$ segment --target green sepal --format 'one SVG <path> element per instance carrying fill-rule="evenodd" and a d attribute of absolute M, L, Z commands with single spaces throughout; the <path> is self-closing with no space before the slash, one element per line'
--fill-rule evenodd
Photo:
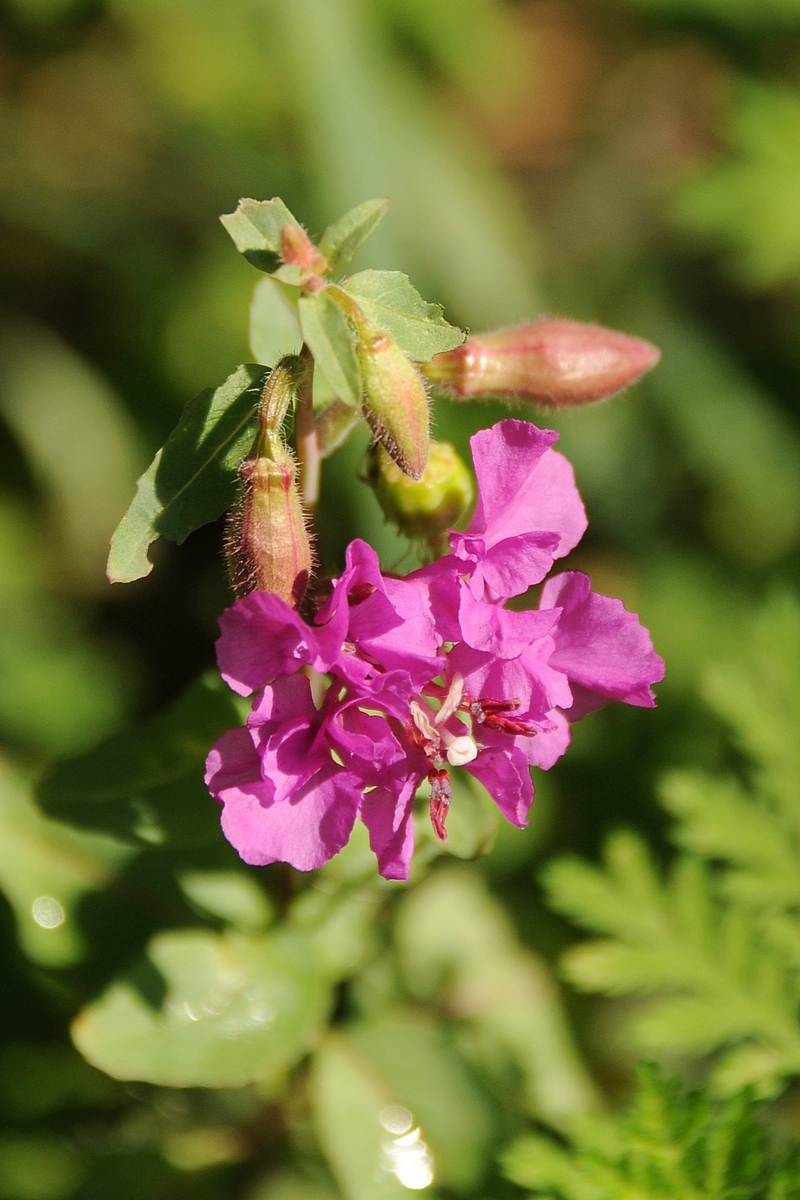
<path fill-rule="evenodd" d="M 210 672 L 184 694 L 172 708 L 143 725 L 116 734 L 88 752 L 52 765 L 36 789 L 39 806 L 49 816 L 78 828 L 111 834 L 123 841 L 141 846 L 192 846 L 219 839 L 219 807 L 210 797 L 203 781 L 205 759 L 213 742 L 226 730 L 242 722 L 235 700 L 215 672 Z"/>
<path fill-rule="evenodd" d="M 285 224 L 301 226 L 280 198 L 264 201 L 242 198 L 234 212 L 220 216 L 220 220 L 232 239 L 237 249 L 253 265 L 259 269 L 269 272 L 274 270 L 281 253 L 281 230 Z"/>
<path fill-rule="evenodd" d="M 301 297 L 298 306 L 302 333 L 319 369 L 336 397 L 355 407 L 361 401 L 361 387 L 359 370 L 354 343 L 354 335 L 342 309 L 327 291 L 322 291 L 317 296 Z"/>
<path fill-rule="evenodd" d="M 340 286 L 358 302 L 365 316 L 381 329 L 391 334 L 406 355 L 416 362 L 428 361 L 436 354 L 453 349 L 464 342 L 466 333 L 445 321 L 441 305 L 424 301 L 407 276 L 399 271 L 366 270 L 349 278 Z"/>
<path fill-rule="evenodd" d="M 329 271 L 334 271 L 349 264 L 359 249 L 379 225 L 386 213 L 389 202 L 388 198 L 367 200 L 346 213 L 326 229 L 319 244 L 319 249 L 326 257 Z"/>
<path fill-rule="evenodd" d="M 137 492 L 112 537 L 107 572 L 110 582 L 130 582 L 150 574 L 153 565 L 148 556 L 149 548 L 161 535 L 180 544 L 195 529 L 220 517 L 233 501 L 238 466 L 249 451 L 255 438 L 257 404 L 267 373 L 260 365 L 241 365 L 218 389 L 207 389 L 185 406 L 178 424 L 137 484 Z"/>

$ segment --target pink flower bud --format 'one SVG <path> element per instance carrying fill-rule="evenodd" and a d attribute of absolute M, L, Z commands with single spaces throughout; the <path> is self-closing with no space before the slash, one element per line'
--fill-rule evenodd
<path fill-rule="evenodd" d="M 322 274 L 327 270 L 327 261 L 325 257 L 316 247 L 303 229 L 298 225 L 285 224 L 281 230 L 281 255 L 285 263 L 299 266 L 309 273 Z"/>
<path fill-rule="evenodd" d="M 659 361 L 661 351 L 646 341 L 592 324 L 585 324 L 562 318 L 548 318 L 511 328 L 472 336 L 456 349 L 436 356 L 421 368 L 428 379 L 454 398 L 493 397 L 534 401 L 555 407 L 578 405 L 606 397 L 629 386 Z"/>
<path fill-rule="evenodd" d="M 428 462 L 430 421 L 428 399 L 424 382 L 418 370 L 392 337 L 361 316 L 353 317 L 359 337 L 356 348 L 362 378 L 364 415 L 376 438 L 392 459 L 405 474 L 416 480 L 421 478 Z"/>
<path fill-rule="evenodd" d="M 263 391 L 259 412 L 259 430 L 253 452 L 239 467 L 240 493 L 237 503 L 229 515 L 225 538 L 225 548 L 234 589 L 240 597 L 256 589 L 274 593 L 289 604 L 298 607 L 303 598 L 310 578 L 313 562 L 311 546 L 296 481 L 296 465 L 293 455 L 283 442 L 282 426 L 289 405 L 305 374 L 306 364 L 300 357 L 289 356 L 277 364 L 270 374 Z"/>

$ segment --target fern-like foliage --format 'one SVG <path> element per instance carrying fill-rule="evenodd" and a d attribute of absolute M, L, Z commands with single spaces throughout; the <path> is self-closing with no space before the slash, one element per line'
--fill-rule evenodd
<path fill-rule="evenodd" d="M 568 1145 L 540 1135 L 525 1136 L 509 1148 L 502 1161 L 505 1174 L 514 1182 L 538 1194 L 554 1195 L 565 1200 L 662 1200 L 667 1197 L 683 1200 L 793 1200 L 800 1195 L 800 1154 L 782 1147 L 771 1137 L 759 1119 L 760 1106 L 749 1092 L 741 1092 L 723 1102 L 713 1101 L 705 1091 L 687 1092 L 650 1065 L 640 1069 L 636 1098 L 628 1114 L 618 1119 L 585 1119 L 573 1130 Z"/>
<path fill-rule="evenodd" d="M 751 1083 L 767 1094 L 788 1077 L 800 1073 L 800 649 L 800 609 L 793 599 L 779 596 L 762 612 L 740 662 L 709 674 L 705 684 L 706 699 L 730 726 L 736 743 L 754 765 L 746 783 L 736 777 L 718 778 L 694 771 L 675 771 L 663 779 L 659 797 L 678 822 L 673 838 L 683 850 L 663 880 L 640 837 L 623 831 L 608 840 L 603 869 L 568 858 L 551 864 L 544 876 L 552 906 L 602 938 L 572 947 L 563 961 L 567 977 L 581 990 L 652 997 L 633 1020 L 633 1040 L 648 1053 L 715 1054 L 712 1083 L 728 1093 Z"/>

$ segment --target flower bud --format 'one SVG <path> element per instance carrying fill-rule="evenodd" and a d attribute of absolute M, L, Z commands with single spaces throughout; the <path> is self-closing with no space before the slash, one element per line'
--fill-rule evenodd
<path fill-rule="evenodd" d="M 358 333 L 357 354 L 362 374 L 364 415 L 374 434 L 391 458 L 405 474 L 416 480 L 421 479 L 427 463 L 429 451 L 429 412 L 427 392 L 421 374 L 393 338 L 364 318 L 353 319 Z"/>
<path fill-rule="evenodd" d="M 225 547 L 232 583 L 238 596 L 257 589 L 274 593 L 296 608 L 302 600 L 309 582 L 312 566 L 312 551 L 296 480 L 296 464 L 292 453 L 283 443 L 281 428 L 290 400 L 305 370 L 305 365 L 300 358 L 288 357 L 273 369 L 264 388 L 259 413 L 259 431 L 253 453 L 239 468 L 240 496 L 229 516 L 225 538 Z"/>
<path fill-rule="evenodd" d="M 578 405 L 606 397 L 630 385 L 659 361 L 661 351 L 646 341 L 598 326 L 560 318 L 549 318 L 508 329 L 472 336 L 456 349 L 436 356 L 422 368 L 427 378 L 454 398 L 493 397 L 511 399 L 527 399 L 555 407 Z"/>
<path fill-rule="evenodd" d="M 285 224 L 281 230 L 281 257 L 285 263 L 297 265 L 309 272 L 322 275 L 327 269 L 327 261 L 325 257 L 316 247 L 303 229 L 298 225 Z"/>
<path fill-rule="evenodd" d="M 368 476 L 386 518 L 398 525 L 401 531 L 411 538 L 435 539 L 454 524 L 475 498 L 471 475 L 451 444 L 432 441 L 427 465 L 420 479 L 416 481 L 403 473 L 379 445 L 371 455 Z"/>

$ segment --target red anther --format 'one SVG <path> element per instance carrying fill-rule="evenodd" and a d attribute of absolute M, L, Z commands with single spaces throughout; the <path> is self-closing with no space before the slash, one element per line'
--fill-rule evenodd
<path fill-rule="evenodd" d="M 533 724 L 506 715 L 519 708 L 519 700 L 497 700 L 489 698 L 482 698 L 470 704 L 470 713 L 477 722 L 497 731 L 509 734 L 513 736 L 534 736 L 539 732 Z"/>
<path fill-rule="evenodd" d="M 437 838 L 442 841 L 446 840 L 447 834 L 445 822 L 450 806 L 452 791 L 450 780 L 447 771 L 443 769 L 432 769 L 427 776 L 431 787 L 430 806 L 430 819 Z"/>
<path fill-rule="evenodd" d="M 352 586 L 348 593 L 347 598 L 349 607 L 356 607 L 373 595 L 377 589 L 374 585 L 364 582 Z"/>

